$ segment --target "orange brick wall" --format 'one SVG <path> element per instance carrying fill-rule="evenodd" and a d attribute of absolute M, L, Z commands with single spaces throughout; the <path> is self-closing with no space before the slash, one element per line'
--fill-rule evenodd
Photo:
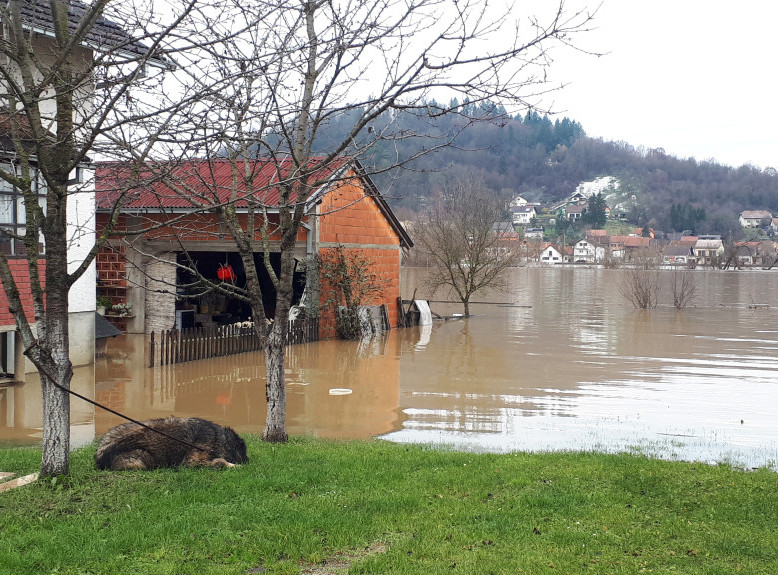
<path fill-rule="evenodd" d="M 374 199 L 366 196 L 359 179 L 342 183 L 338 188 L 325 196 L 319 209 L 319 231 L 318 242 L 323 245 L 319 250 L 322 255 L 334 249 L 338 245 L 342 245 L 348 250 L 358 250 L 362 257 L 371 261 L 375 272 L 383 281 L 383 292 L 380 298 L 365 304 L 370 305 L 386 304 L 391 328 L 396 328 L 398 324 L 397 298 L 400 294 L 399 278 L 400 274 L 400 238 L 394 230 Z M 320 325 L 320 334 L 321 338 L 334 337 L 334 312 L 323 310 Z M 327 298 L 322 293 L 322 301 Z"/>
<path fill-rule="evenodd" d="M 9 263 L 23 302 L 25 315 L 30 322 L 34 322 L 34 313 L 32 297 L 30 286 L 30 277 L 26 259 L 10 259 Z M 0 326 L 5 327 L 15 325 L 14 319 L 9 310 L 8 300 L 4 288 L 0 293 Z M 45 278 L 45 260 L 38 260 L 41 278 Z"/>
<path fill-rule="evenodd" d="M 399 246 L 399 238 L 386 218 L 381 212 L 375 200 L 365 196 L 365 191 L 356 179 L 350 182 L 345 182 L 336 189 L 325 196 L 319 210 L 322 215 L 319 219 L 319 242 L 331 242 L 346 245 L 352 244 L 367 245 L 388 245 Z"/>

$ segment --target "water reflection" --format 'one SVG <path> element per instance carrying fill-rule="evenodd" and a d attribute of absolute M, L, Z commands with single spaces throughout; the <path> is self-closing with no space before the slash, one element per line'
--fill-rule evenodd
<path fill-rule="evenodd" d="M 694 306 L 679 313 L 667 304 L 649 312 L 634 310 L 617 294 L 618 269 L 517 269 L 510 293 L 494 296 L 501 304 L 472 304 L 475 317 L 394 331 L 364 342 L 327 341 L 292 347 L 287 350 L 288 432 L 340 438 L 384 437 L 393 440 L 451 444 L 459 448 L 492 450 L 600 449 L 614 451 L 637 448 L 660 456 L 709 461 L 730 460 L 739 465 L 774 465 L 778 458 L 778 367 L 774 364 L 778 348 L 776 275 L 762 272 L 695 272 L 700 295 Z M 96 399 L 133 417 L 202 416 L 234 427 L 240 432 L 261 433 L 265 423 L 264 355 L 253 353 L 173 366 L 147 368 L 143 357 L 144 339 L 134 335 L 109 342 L 109 355 L 97 363 Z M 40 407 L 22 390 L 12 401 L 0 394 L 2 438 L 17 440 L 37 431 L 33 420 Z M 123 420 L 99 409 L 85 414 L 98 435 Z M 408 269 L 403 284 L 411 294 L 423 270 Z M 433 311 L 444 316 L 461 310 L 458 306 L 432 303 Z M 752 303 L 768 304 L 768 308 L 750 309 Z M 665 304 L 671 300 L 666 286 Z"/>
<path fill-rule="evenodd" d="M 616 289 L 619 271 L 568 269 L 564 270 L 530 270 L 518 273 L 515 301 L 532 303 L 531 314 L 502 320 L 485 306 L 475 309 L 489 314 L 488 320 L 471 319 L 466 330 L 474 345 L 477 368 L 468 360 L 458 369 L 459 378 L 442 378 L 446 370 L 431 367 L 421 380 L 403 370 L 401 403 L 409 417 L 403 429 L 387 436 L 393 440 L 457 444 L 461 447 L 499 451 L 518 449 L 570 449 L 641 450 L 667 457 L 709 460 L 727 460 L 746 465 L 774 465 L 778 458 L 778 426 L 770 408 L 778 399 L 778 371 L 774 364 L 778 336 L 766 326 L 774 325 L 776 300 L 773 274 L 700 272 L 694 276 L 704 289 L 696 307 L 679 312 L 667 306 L 648 312 L 635 311 L 621 302 Z M 438 326 L 431 340 L 444 348 L 457 348 L 449 341 L 462 335 L 445 333 L 455 326 Z M 754 301 L 771 306 L 757 311 L 747 308 Z"/>
<path fill-rule="evenodd" d="M 28 384 L 0 387 L 0 445 L 32 445 L 40 443 L 43 434 L 41 421 L 42 407 L 42 400 L 39 380 L 37 375 L 27 375 Z M 71 401 L 71 447 L 76 448 L 89 444 L 95 438 L 95 409 L 90 403 L 74 398 Z M 71 387 L 74 391 L 90 399 L 94 399 L 95 366 L 75 366 Z"/>

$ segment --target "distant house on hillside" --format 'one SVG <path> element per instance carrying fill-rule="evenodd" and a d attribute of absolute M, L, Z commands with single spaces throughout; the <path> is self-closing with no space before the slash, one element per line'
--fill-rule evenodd
<path fill-rule="evenodd" d="M 511 220 L 514 225 L 524 226 L 529 224 L 533 218 L 535 218 L 537 214 L 535 207 L 533 206 L 523 205 L 525 206 L 510 207 Z"/>
<path fill-rule="evenodd" d="M 495 234 L 499 242 L 518 242 L 521 238 L 519 233 L 514 228 L 511 222 L 497 222 L 492 226 L 492 230 Z"/>
<path fill-rule="evenodd" d="M 586 231 L 586 235 L 587 239 L 600 238 L 607 238 L 608 234 L 607 230 L 601 229 L 592 229 Z"/>
<path fill-rule="evenodd" d="M 573 193 L 568 201 L 575 204 L 585 204 L 587 201 L 587 197 L 583 192 L 577 191 Z"/>
<path fill-rule="evenodd" d="M 524 235 L 525 239 L 529 240 L 538 241 L 544 239 L 544 230 L 541 226 L 537 228 L 525 228 Z"/>
<path fill-rule="evenodd" d="M 748 210 L 740 213 L 739 222 L 743 228 L 757 228 L 771 223 L 773 217 L 771 213 L 765 210 Z"/>
<path fill-rule="evenodd" d="M 525 206 L 529 203 L 526 199 L 521 196 L 516 196 L 509 204 L 509 208 L 512 207 L 520 207 Z"/>
<path fill-rule="evenodd" d="M 587 207 L 586 204 L 574 204 L 568 205 L 565 209 L 565 216 L 568 220 L 575 221 L 579 221 L 582 217 L 585 212 Z"/>

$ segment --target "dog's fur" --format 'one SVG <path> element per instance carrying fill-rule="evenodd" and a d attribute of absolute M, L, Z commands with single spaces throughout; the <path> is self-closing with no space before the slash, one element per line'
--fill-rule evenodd
<path fill-rule="evenodd" d="M 230 467 L 234 465 L 248 462 L 246 446 L 244 440 L 231 429 L 200 418 L 165 418 L 143 421 L 144 425 L 156 429 L 197 447 L 197 449 L 134 423 L 127 423 L 114 427 L 102 437 L 95 455 L 95 461 L 99 469 L 119 470 L 202 465 L 215 467 L 224 466 Z"/>

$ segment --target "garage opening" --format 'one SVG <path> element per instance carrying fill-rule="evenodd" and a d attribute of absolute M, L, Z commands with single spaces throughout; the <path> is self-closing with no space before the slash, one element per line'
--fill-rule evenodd
<path fill-rule="evenodd" d="M 238 298 L 229 296 L 216 290 L 207 291 L 197 274 L 179 268 L 177 275 L 177 288 L 176 311 L 192 311 L 194 325 L 204 325 L 212 323 L 223 325 L 239 322 L 248 321 L 252 315 L 250 305 Z M 178 263 L 186 266 L 190 258 L 200 275 L 213 283 L 229 282 L 240 288 L 246 288 L 246 275 L 242 260 L 237 252 L 222 252 L 195 251 L 178 255 Z M 264 253 L 255 253 L 254 258 L 259 277 L 265 315 L 269 319 L 275 318 L 276 291 L 264 264 Z M 296 261 L 293 285 L 294 289 L 292 305 L 299 304 L 305 288 L 305 267 L 302 262 Z M 274 253 L 270 255 L 271 264 L 276 274 L 280 273 L 280 253 Z"/>

